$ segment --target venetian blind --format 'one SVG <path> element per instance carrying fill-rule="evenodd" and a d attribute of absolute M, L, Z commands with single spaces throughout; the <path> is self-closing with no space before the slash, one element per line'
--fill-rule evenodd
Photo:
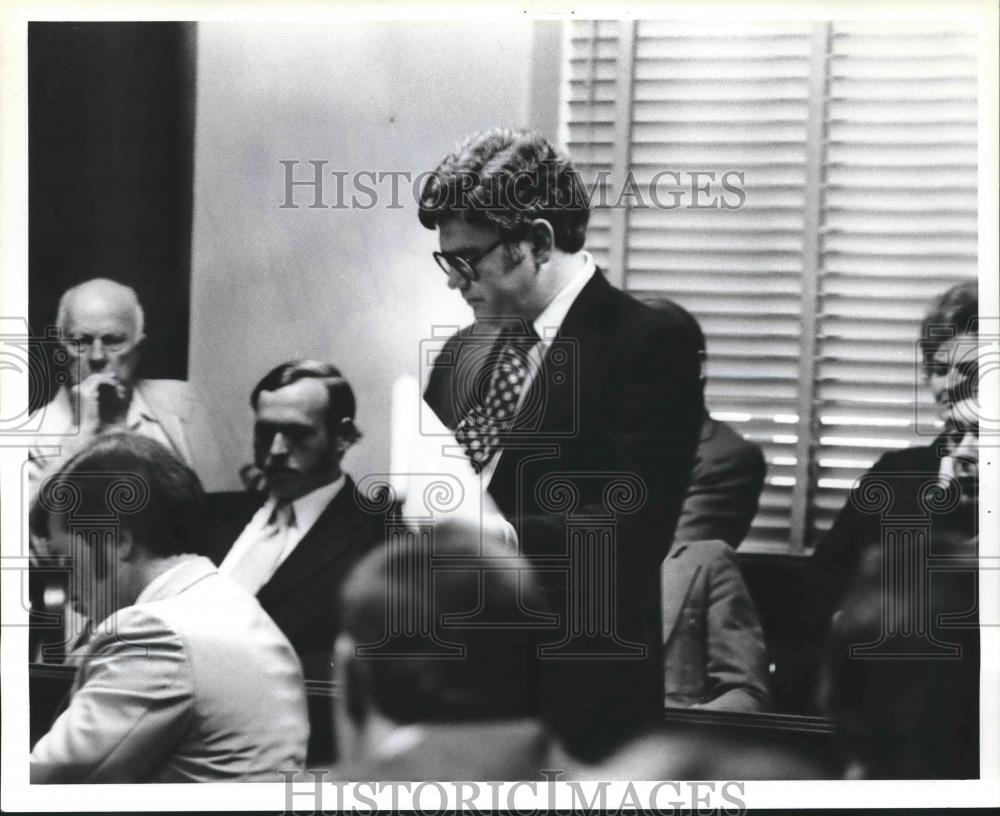
<path fill-rule="evenodd" d="M 666 294 L 698 316 L 708 340 L 708 404 L 712 413 L 761 446 L 768 462 L 767 482 L 746 548 L 797 550 L 810 545 L 843 503 L 848 487 L 886 448 L 914 443 L 914 393 L 923 394 L 914 367 L 918 322 L 931 298 L 960 276 L 976 273 L 976 39 L 968 32 L 892 27 L 885 32 L 852 25 L 773 22 L 725 22 L 633 21 L 575 21 L 568 24 L 562 137 L 595 195 L 588 246 L 612 279 L 639 296 Z M 732 171 L 746 198 L 737 206 L 719 182 Z M 617 200 L 630 177 L 640 196 Z M 709 195 L 693 191 L 709 180 Z"/>
<path fill-rule="evenodd" d="M 890 26 L 835 23 L 831 25 L 823 197 L 823 221 L 816 376 L 817 403 L 814 526 L 817 532 L 827 528 L 844 501 L 850 485 L 886 450 L 920 442 L 917 432 L 933 433 L 931 400 L 918 365 L 919 322 L 932 299 L 961 278 L 977 276 L 977 35 L 973 30 L 896 21 Z"/>

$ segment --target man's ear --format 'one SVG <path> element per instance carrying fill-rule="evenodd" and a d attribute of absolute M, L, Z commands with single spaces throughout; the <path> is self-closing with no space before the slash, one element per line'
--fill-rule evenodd
<path fill-rule="evenodd" d="M 554 232 L 552 226 L 547 220 L 538 218 L 531 223 L 528 233 L 528 240 L 532 248 L 532 253 L 537 265 L 547 263 L 551 257 L 554 247 Z"/>
<path fill-rule="evenodd" d="M 130 529 L 126 527 L 121 527 L 119 531 L 115 545 L 117 552 L 117 556 L 118 560 L 126 562 L 134 560 L 138 555 L 134 537 Z"/>
<path fill-rule="evenodd" d="M 336 736 L 338 752 L 341 757 L 358 759 L 363 756 L 365 751 L 365 725 L 368 719 L 369 698 L 355 654 L 357 643 L 348 635 L 342 632 L 335 640 L 333 652 L 333 677 L 340 689 L 334 705 L 334 732 Z"/>
<path fill-rule="evenodd" d="M 341 457 L 353 444 L 358 435 L 352 419 L 344 416 L 341 420 L 334 434 L 334 446 Z"/>
<path fill-rule="evenodd" d="M 352 637 L 345 633 L 340 633 L 335 639 L 333 651 L 333 669 L 334 677 L 338 678 L 342 685 L 345 684 L 349 665 L 355 659 L 354 656 L 356 645 Z"/>

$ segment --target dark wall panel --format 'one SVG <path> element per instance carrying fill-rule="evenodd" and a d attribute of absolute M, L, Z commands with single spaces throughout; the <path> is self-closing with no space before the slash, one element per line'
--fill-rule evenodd
<path fill-rule="evenodd" d="M 35 23 L 29 25 L 29 321 L 36 335 L 53 322 L 60 293 L 73 284 L 100 275 L 134 286 L 146 311 L 146 341 L 142 371 L 144 376 L 187 378 L 193 176 L 195 24 L 182 23 Z M 46 394 L 33 394 L 34 405 Z"/>

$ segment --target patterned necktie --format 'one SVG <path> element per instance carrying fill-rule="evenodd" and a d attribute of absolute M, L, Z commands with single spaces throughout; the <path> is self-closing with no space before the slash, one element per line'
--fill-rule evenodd
<path fill-rule="evenodd" d="M 471 410 L 459 423 L 455 431 L 456 440 L 462 445 L 474 469 L 478 474 L 486 466 L 498 448 L 501 434 L 511 430 L 517 416 L 518 406 L 529 371 L 528 362 L 528 353 L 540 339 L 533 327 L 529 327 L 528 333 L 505 332 L 501 337 L 500 348 L 485 397 L 475 402 Z"/>
<path fill-rule="evenodd" d="M 256 594 L 259 590 L 271 577 L 275 571 L 286 544 L 289 528 L 295 524 L 294 510 L 290 502 L 278 502 L 267 524 L 262 528 L 259 539 L 253 543 L 230 573 L 230 578 L 252 594 Z"/>

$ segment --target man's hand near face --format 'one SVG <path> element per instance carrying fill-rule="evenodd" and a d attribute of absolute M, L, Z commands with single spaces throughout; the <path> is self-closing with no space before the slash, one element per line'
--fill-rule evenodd
<path fill-rule="evenodd" d="M 120 424 L 124 420 L 127 409 L 127 389 L 113 372 L 98 372 L 90 375 L 70 390 L 74 402 L 79 408 L 79 426 L 81 433 L 90 436 L 112 425 Z"/>
<path fill-rule="evenodd" d="M 126 387 L 120 381 L 116 374 L 105 371 L 91 374 L 70 389 L 70 398 L 78 413 L 78 433 L 64 438 L 61 445 L 63 457 L 69 457 L 79 450 L 101 432 L 124 422 L 128 406 Z"/>

